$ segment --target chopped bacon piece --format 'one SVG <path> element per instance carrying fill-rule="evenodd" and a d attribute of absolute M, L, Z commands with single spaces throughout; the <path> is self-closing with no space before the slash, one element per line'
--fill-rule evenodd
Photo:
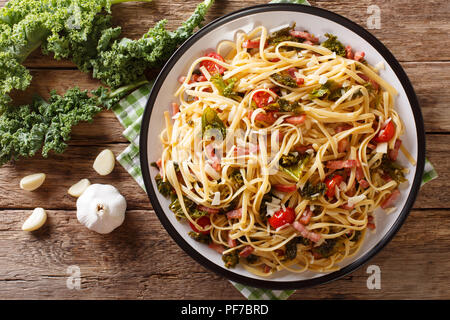
<path fill-rule="evenodd" d="M 251 254 L 253 253 L 254 249 L 252 246 L 248 245 L 246 246 L 245 246 L 243 250 L 239 252 L 239 256 L 242 257 L 247 257 Z"/>
<path fill-rule="evenodd" d="M 355 52 L 354 57 L 353 59 L 357 61 L 361 61 L 364 57 L 365 56 L 365 52 L 360 51 L 356 51 L 358 52 Z"/>
<path fill-rule="evenodd" d="M 398 156 L 399 150 L 401 146 L 402 142 L 400 139 L 395 140 L 394 149 L 390 150 L 388 154 L 390 159 L 395 162 Z"/>
<path fill-rule="evenodd" d="M 301 154 L 305 154 L 307 150 L 314 150 L 311 144 L 309 145 L 303 146 L 299 145 L 301 146 L 296 146 L 295 145 L 294 150 L 300 153 Z"/>
<path fill-rule="evenodd" d="M 298 69 L 294 67 L 290 67 L 292 68 L 289 68 L 286 70 L 289 75 L 293 78 L 296 78 L 296 75 L 295 75 L 298 70 Z"/>
<path fill-rule="evenodd" d="M 350 143 L 348 137 L 345 138 L 338 141 L 338 152 L 341 153 L 346 152 L 348 149 L 350 145 Z"/>
<path fill-rule="evenodd" d="M 292 30 L 290 31 L 290 35 L 295 36 L 293 37 L 304 39 L 304 40 L 312 42 L 314 44 L 315 44 L 319 43 L 319 39 L 313 36 L 309 33 L 304 31 Z"/>
<path fill-rule="evenodd" d="M 179 104 L 175 103 L 173 103 L 171 104 L 172 110 L 172 115 L 176 115 L 180 110 L 179 108 Z"/>
<path fill-rule="evenodd" d="M 356 193 L 356 185 L 354 181 L 352 185 L 349 189 L 346 194 L 350 197 L 353 197 Z"/>
<path fill-rule="evenodd" d="M 373 230 L 375 229 L 375 225 L 373 221 L 374 221 L 373 216 L 368 216 L 368 220 L 367 227 L 368 229 Z"/>
<path fill-rule="evenodd" d="M 354 205 L 352 206 L 351 206 L 347 203 L 344 204 L 340 206 L 340 207 L 346 210 L 350 210 L 354 209 Z"/>
<path fill-rule="evenodd" d="M 274 58 L 270 60 L 270 62 L 275 63 L 275 62 L 279 62 L 281 60 L 278 58 Z"/>
<path fill-rule="evenodd" d="M 160 157 L 156 162 L 156 164 L 160 170 L 162 167 L 162 160 Z"/>
<path fill-rule="evenodd" d="M 293 227 L 300 232 L 301 236 L 310 240 L 314 242 L 316 242 L 320 241 L 321 237 L 321 235 L 317 233 L 307 230 L 305 226 L 299 222 L 297 221 L 296 220 L 293 224 Z"/>
<path fill-rule="evenodd" d="M 357 167 L 358 165 L 358 161 L 356 160 L 331 160 L 327 162 L 326 166 L 327 168 L 337 170 L 345 168 L 350 168 Z"/>
<path fill-rule="evenodd" d="M 250 146 L 248 147 L 241 147 L 237 146 L 235 149 L 235 154 L 240 155 L 247 155 L 252 153 L 256 153 L 259 149 L 259 147 L 258 145 L 250 144 Z"/>
<path fill-rule="evenodd" d="M 338 133 L 348 130 L 352 129 L 353 127 L 354 126 L 347 125 L 344 125 L 336 127 L 335 132 Z"/>
<path fill-rule="evenodd" d="M 292 192 L 297 190 L 297 188 L 295 184 L 276 184 L 272 186 L 278 191 L 283 192 Z"/>
<path fill-rule="evenodd" d="M 380 204 L 382 205 L 380 205 L 382 209 L 386 209 L 392 207 L 395 201 L 399 198 L 400 194 L 400 191 L 397 189 L 396 189 L 388 196 L 389 197 Z"/>
<path fill-rule="evenodd" d="M 377 90 L 379 89 L 379 84 L 375 81 L 373 80 L 363 73 L 357 73 L 358 76 L 362 79 L 367 82 L 371 82 L 370 83 L 376 91 Z"/>
<path fill-rule="evenodd" d="M 219 158 L 216 156 L 214 148 L 212 144 L 211 143 L 206 146 L 206 150 L 207 156 L 212 162 L 211 166 L 215 169 L 213 170 L 219 171 L 221 170 L 221 166 Z"/>
<path fill-rule="evenodd" d="M 212 249 L 221 254 L 223 253 L 225 249 L 223 245 L 218 244 L 214 242 L 212 242 L 207 246 Z"/>
<path fill-rule="evenodd" d="M 242 216 L 242 208 L 238 208 L 240 209 L 237 209 L 230 211 L 226 213 L 228 219 L 240 219 Z"/>
<path fill-rule="evenodd" d="M 243 42 L 242 47 L 244 48 L 248 48 L 250 49 L 255 48 L 259 48 L 260 44 L 260 40 L 247 40 Z"/>
<path fill-rule="evenodd" d="M 269 265 L 265 264 L 263 266 L 263 272 L 265 273 L 269 273 L 272 269 Z"/>
<path fill-rule="evenodd" d="M 307 225 L 309 222 L 313 214 L 313 213 L 308 205 L 305 209 L 305 210 L 299 220 L 299 222 L 303 224 L 303 225 Z"/>
<path fill-rule="evenodd" d="M 352 47 L 349 45 L 348 44 L 345 48 L 346 52 L 346 58 L 351 59 L 355 58 L 354 57 L 353 50 L 352 52 Z"/>
<path fill-rule="evenodd" d="M 229 247 L 231 248 L 236 247 L 237 243 L 236 239 L 233 239 L 229 236 L 231 235 L 228 235 L 228 239 L 227 242 Z"/>
<path fill-rule="evenodd" d="M 304 114 L 300 116 L 294 116 L 288 117 L 284 119 L 284 122 L 289 123 L 295 125 L 299 125 L 305 122 L 306 119 L 306 115 Z"/>
<path fill-rule="evenodd" d="M 363 179 L 365 178 L 364 173 L 362 168 L 359 164 L 356 168 L 356 179 L 358 182 Z"/>
<path fill-rule="evenodd" d="M 197 208 L 198 210 L 209 213 L 210 214 L 216 214 L 220 212 L 220 209 L 207 207 L 202 205 L 198 205 Z"/>
<path fill-rule="evenodd" d="M 362 179 L 358 181 L 360 185 L 363 189 L 367 189 L 370 185 L 367 181 L 366 179 Z"/>

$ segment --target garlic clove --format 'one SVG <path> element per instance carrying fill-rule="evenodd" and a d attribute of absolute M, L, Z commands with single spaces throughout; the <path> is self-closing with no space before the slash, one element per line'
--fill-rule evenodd
<path fill-rule="evenodd" d="M 112 151 L 108 149 L 105 149 L 97 156 L 94 162 L 93 167 L 96 172 L 102 176 L 110 174 L 113 170 L 115 165 L 115 157 Z"/>
<path fill-rule="evenodd" d="M 32 213 L 27 219 L 22 226 L 22 230 L 25 231 L 33 231 L 38 229 L 43 226 L 47 219 L 47 215 L 45 210 L 42 208 L 35 208 Z"/>
<path fill-rule="evenodd" d="M 83 179 L 78 182 L 70 187 L 68 191 L 68 194 L 74 197 L 80 197 L 85 190 L 89 187 L 91 183 L 90 182 L 88 179 Z"/>
<path fill-rule="evenodd" d="M 35 173 L 37 174 L 28 175 L 21 179 L 20 184 L 20 188 L 24 190 L 31 191 L 33 191 L 40 187 L 44 182 L 47 176 L 43 173 Z"/>

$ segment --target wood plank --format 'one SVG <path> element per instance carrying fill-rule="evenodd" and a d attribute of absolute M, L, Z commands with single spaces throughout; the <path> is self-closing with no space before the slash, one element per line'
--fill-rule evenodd
<path fill-rule="evenodd" d="M 49 298 L 68 299 L 200 299 L 207 297 L 214 299 L 242 299 L 243 297 L 226 279 L 207 270 L 183 252 L 168 235 L 153 212 L 145 210 L 130 210 L 123 225 L 109 235 L 100 235 L 90 231 L 78 223 L 75 211 L 48 210 L 48 222 L 40 230 L 30 233 L 21 231 L 21 225 L 30 212 L 22 210 L 5 210 L 1 212 L 0 253 L 0 296 L 7 299 L 45 299 Z M 450 244 L 450 226 L 447 210 L 413 210 L 393 241 L 371 260 L 359 269 L 344 278 L 324 285 L 303 289 L 294 294 L 291 299 L 417 299 L 450 298 L 449 287 L 444 285 L 450 275 L 450 253 L 446 249 Z M 381 290 L 367 290 L 366 282 L 369 275 L 366 271 L 369 265 L 378 265 L 381 270 Z M 67 267 L 77 265 L 81 272 L 81 290 L 69 290 L 65 284 L 68 278 Z"/>
<path fill-rule="evenodd" d="M 120 164 L 116 163 L 113 173 L 107 176 L 100 176 L 92 169 L 92 163 L 99 152 L 105 148 L 110 148 L 116 156 L 126 148 L 128 144 L 121 143 L 111 144 L 103 144 L 99 143 L 94 145 L 70 145 L 63 155 L 52 155 L 45 159 L 38 155 L 33 158 L 20 160 L 13 164 L 7 164 L 0 168 L 0 192 L 1 196 L 0 208 L 29 208 L 42 207 L 50 209 L 58 209 L 71 210 L 75 208 L 75 200 L 66 193 L 70 186 L 81 179 L 86 178 L 90 179 L 92 183 L 105 183 L 114 185 L 120 190 L 127 200 L 129 209 L 147 209 L 151 208 L 146 194 Z M 427 138 L 427 156 L 434 165 L 439 174 L 439 178 L 425 185 L 421 190 L 414 208 L 447 208 L 450 197 L 450 191 L 446 186 L 450 178 L 450 165 L 446 158 L 442 156 L 443 152 L 447 152 L 450 141 L 450 135 L 439 135 L 429 134 Z M 34 192 L 27 192 L 19 188 L 20 179 L 26 175 L 42 171 L 47 174 L 47 179 L 43 186 Z"/>
<path fill-rule="evenodd" d="M 400 61 L 450 61 L 450 45 L 448 35 L 450 31 L 450 2 L 443 0 L 434 1 L 406 0 L 396 1 L 380 0 L 375 3 L 380 9 L 381 25 L 380 29 L 369 30 L 386 45 Z M 193 11 L 199 0 L 176 0 L 168 2 L 156 1 L 149 3 L 124 3 L 113 7 L 114 24 L 122 26 L 123 30 L 123 36 L 133 38 L 141 37 L 151 27 L 158 21 L 162 19 L 168 19 L 168 27 L 172 29 L 180 25 Z M 368 7 L 375 4 L 370 0 L 350 1 L 346 2 L 338 1 L 312 0 L 311 4 L 315 6 L 333 11 L 367 28 L 367 19 L 371 16 L 368 12 Z M 207 17 L 208 22 L 232 11 L 253 5 L 267 3 L 267 0 L 250 0 L 246 1 L 234 0 L 229 0 L 222 4 L 216 3 L 212 8 Z M 26 63 L 31 66 L 67 66 L 71 64 L 64 61 L 53 63 L 49 58 L 42 59 L 37 55 L 33 55 Z M 8 1 L 0 0 L 0 7 Z M 428 50 L 434 48 L 439 50 Z"/>
<path fill-rule="evenodd" d="M 424 117 L 425 128 L 427 132 L 450 132 L 450 114 L 447 109 L 450 104 L 450 88 L 442 84 L 450 82 L 450 62 L 429 62 L 425 63 L 411 62 L 406 62 L 402 64 L 415 89 Z M 88 75 L 76 70 L 32 70 L 33 81 L 29 88 L 23 92 L 16 91 L 13 97 L 16 104 L 22 104 L 30 102 L 34 94 L 38 94 L 46 98 L 49 96 L 49 92 L 53 89 L 61 94 L 71 87 L 76 86 L 84 90 L 97 88 L 101 83 Z M 72 138 L 78 140 L 91 138 L 88 132 L 92 132 L 92 138 L 108 135 L 111 142 L 123 141 L 119 134 L 123 131 L 118 122 L 107 122 L 113 118 L 112 115 L 100 114 L 98 126 L 89 126 L 90 130 L 85 130 L 88 125 L 82 125 L 81 129 L 76 129 Z M 110 125 L 101 125 L 108 123 Z"/>

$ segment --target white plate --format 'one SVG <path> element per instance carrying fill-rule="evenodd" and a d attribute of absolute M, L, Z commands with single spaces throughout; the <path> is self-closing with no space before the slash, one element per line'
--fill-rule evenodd
<path fill-rule="evenodd" d="M 153 207 L 165 228 L 174 239 L 183 249 L 200 263 L 232 280 L 250 285 L 275 289 L 297 288 L 326 282 L 339 278 L 352 271 L 363 264 L 389 242 L 404 221 L 412 206 L 420 186 L 424 163 L 425 145 L 423 121 L 415 93 L 405 73 L 397 61 L 383 44 L 368 32 L 346 18 L 322 9 L 307 6 L 287 4 L 272 4 L 248 8 L 225 16 L 211 23 L 202 29 L 181 46 L 164 67 L 155 83 L 143 117 L 140 140 L 141 160 L 144 181 Z M 340 270 L 330 273 L 321 273 L 307 272 L 298 274 L 282 271 L 268 277 L 260 277 L 250 273 L 238 265 L 235 269 L 224 268 L 221 256 L 207 246 L 199 243 L 189 237 L 188 233 L 191 229 L 187 223 L 180 223 L 168 208 L 170 202 L 158 193 L 154 179 L 158 171 L 150 168 L 150 163 L 160 158 L 162 149 L 158 136 L 165 126 L 163 112 L 167 110 L 174 100 L 174 93 L 179 86 L 178 79 L 180 75 L 184 75 L 193 61 L 215 47 L 221 40 L 233 40 L 238 30 L 248 32 L 258 26 L 263 25 L 270 31 L 294 23 L 299 28 L 307 30 L 323 40 L 325 32 L 336 35 L 344 44 L 350 44 L 355 51 L 365 51 L 365 58 L 371 66 L 383 61 L 385 69 L 380 71 L 380 76 L 393 86 L 399 93 L 395 100 L 396 109 L 404 122 L 406 134 L 401 137 L 404 145 L 417 161 L 417 166 L 411 166 L 400 152 L 399 162 L 410 169 L 406 177 L 409 182 L 401 191 L 401 197 L 397 202 L 397 210 L 388 215 L 382 210 L 375 212 L 376 228 L 375 232 L 367 232 L 365 240 L 358 254 L 339 263 Z"/>

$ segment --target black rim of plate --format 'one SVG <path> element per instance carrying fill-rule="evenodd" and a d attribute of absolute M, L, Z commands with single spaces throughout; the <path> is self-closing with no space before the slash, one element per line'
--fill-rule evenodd
<path fill-rule="evenodd" d="M 419 104 L 413 88 L 406 74 L 396 59 L 382 43 L 364 28 L 346 18 L 334 13 L 320 8 L 295 4 L 264 4 L 242 9 L 226 15 L 208 24 L 188 39 L 172 56 L 165 65 L 156 80 L 153 87 L 143 115 L 140 137 L 140 160 L 143 178 L 151 204 L 162 224 L 170 235 L 183 250 L 203 266 L 235 282 L 255 287 L 273 289 L 297 289 L 329 282 L 340 278 L 354 271 L 363 265 L 382 249 L 392 239 L 406 219 L 413 205 L 421 185 L 425 161 L 425 136 L 423 120 Z M 400 81 L 405 91 L 413 112 L 417 133 L 418 150 L 416 172 L 409 196 L 399 216 L 390 229 L 379 242 L 369 251 L 357 260 L 338 270 L 315 278 L 291 281 L 277 281 L 273 279 L 262 280 L 241 275 L 218 265 L 208 259 L 191 247 L 176 230 L 166 216 L 156 196 L 151 180 L 148 158 L 148 130 L 153 106 L 160 89 L 165 79 L 179 58 L 198 40 L 216 28 L 235 19 L 254 14 L 268 11 L 292 11 L 315 15 L 336 22 L 357 34 L 370 43 L 384 58 L 389 64 Z"/>

